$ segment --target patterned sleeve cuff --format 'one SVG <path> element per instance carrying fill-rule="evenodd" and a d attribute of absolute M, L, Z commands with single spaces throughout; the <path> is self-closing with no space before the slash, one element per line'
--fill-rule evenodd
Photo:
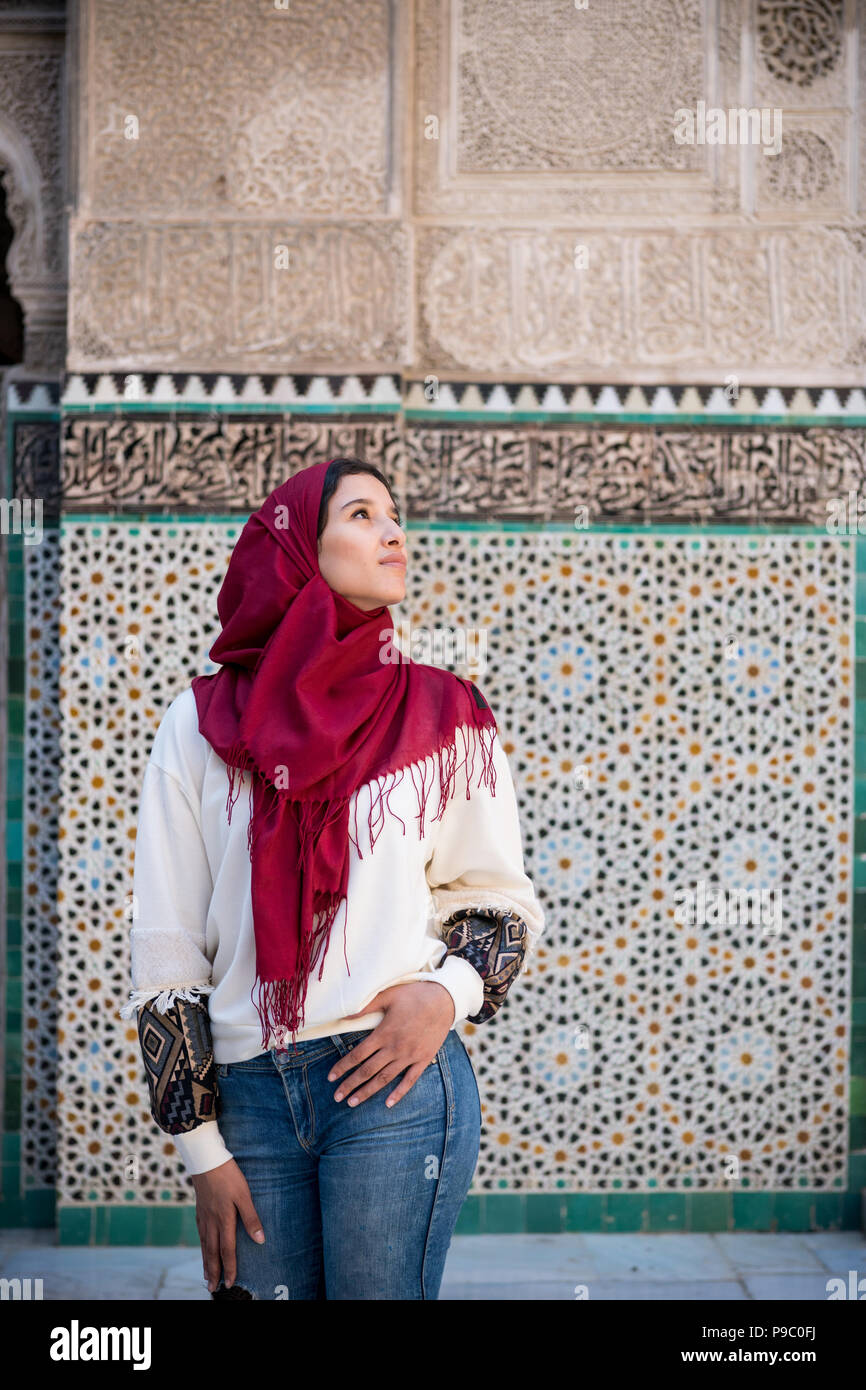
<path fill-rule="evenodd" d="M 202 1174 L 222 1165 L 233 1157 L 232 1152 L 227 1147 L 216 1121 L 209 1121 L 186 1133 L 173 1135 L 172 1141 L 183 1163 L 188 1176 Z"/>
<path fill-rule="evenodd" d="M 150 1095 L 151 1114 L 159 1127 L 171 1136 L 186 1133 L 217 1116 L 218 1088 L 208 1011 L 205 1003 L 178 997 L 165 1012 L 158 1012 L 155 999 L 142 1004 L 138 1016 L 138 1033 Z"/>
<path fill-rule="evenodd" d="M 452 954 L 461 957 L 474 967 L 484 982 L 484 1000 L 479 1013 L 468 1016 L 470 1022 L 481 1023 L 493 1016 L 501 1006 L 513 981 L 519 973 L 526 953 L 528 934 L 526 923 L 517 914 L 498 907 L 463 908 L 452 913 L 443 924 L 443 936 L 447 945 L 445 959 Z"/>

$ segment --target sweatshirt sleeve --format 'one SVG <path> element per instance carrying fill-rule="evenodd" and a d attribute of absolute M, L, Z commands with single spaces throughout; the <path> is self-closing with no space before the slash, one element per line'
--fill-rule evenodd
<path fill-rule="evenodd" d="M 521 940 L 520 961 L 524 965 L 543 931 L 544 915 L 531 881 L 525 872 L 519 816 L 511 768 L 497 732 L 492 744 L 494 788 L 480 784 L 480 751 L 470 758 L 469 777 L 465 763 L 459 771 L 455 789 L 436 828 L 434 848 L 426 869 L 437 933 L 449 945 L 439 967 L 429 975 L 449 989 L 455 1004 L 455 1019 L 485 1016 L 485 980 L 490 967 L 482 961 L 477 943 L 471 944 L 461 925 L 461 944 L 451 931 L 451 922 L 465 922 L 465 911 L 487 910 L 498 922 L 509 921 L 513 938 Z M 499 971 L 500 990 L 504 975 Z"/>
<path fill-rule="evenodd" d="M 171 1137 L 189 1174 L 208 1171 L 232 1158 L 221 1137 L 215 1116 L 218 1094 L 206 1003 L 213 988 L 211 963 L 206 954 L 206 923 L 213 887 L 199 816 L 182 782 L 150 758 L 142 781 L 134 859 L 132 918 L 130 938 L 132 988 L 127 1003 L 118 1011 L 123 1019 L 136 1018 L 154 1120 Z"/>

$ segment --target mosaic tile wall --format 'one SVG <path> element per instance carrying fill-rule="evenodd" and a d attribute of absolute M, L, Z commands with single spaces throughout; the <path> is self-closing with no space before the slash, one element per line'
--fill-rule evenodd
<path fill-rule="evenodd" d="M 137 795 L 151 736 L 168 701 L 208 664 L 220 574 L 237 531 L 287 448 L 292 467 L 337 449 L 366 452 L 400 480 L 413 521 L 411 598 L 394 613 L 417 624 L 486 627 L 489 664 L 481 682 L 499 716 L 518 790 L 526 858 L 547 911 L 547 937 L 502 1014 L 482 1028 L 460 1025 L 478 1075 L 484 1110 L 484 1144 L 460 1231 L 857 1227 L 866 1172 L 866 886 L 852 870 L 866 811 L 856 774 L 866 769 L 853 734 L 864 727 L 866 658 L 866 539 L 835 539 L 816 529 L 827 494 L 860 485 L 866 466 L 862 415 L 844 429 L 793 420 L 764 432 L 691 429 L 692 457 L 662 443 L 671 471 L 649 475 L 643 441 L 664 432 L 513 425 L 335 417 L 191 421 L 68 415 L 63 456 L 37 395 L 14 423 L 15 492 L 64 498 L 62 524 L 31 549 L 10 538 L 11 629 L 6 1114 L 0 1219 L 5 1224 L 51 1224 L 56 1184 L 61 1241 L 197 1242 L 190 1189 L 170 1141 L 152 1125 L 134 1031 L 115 1017 L 128 972 L 125 896 L 131 889 Z M 684 930 L 671 916 L 674 888 L 701 879 L 734 887 L 779 885 L 791 910 L 781 937 L 767 940 L 755 928 Z M 232 515 L 201 515 L 184 430 L 208 430 L 211 460 L 233 461 L 222 482 Z M 591 532 L 562 524 L 581 494 L 590 499 Z M 510 522 L 492 520 L 506 488 L 524 501 Z M 635 497 L 650 522 L 668 498 L 669 524 L 630 525 Z M 93 489 L 94 514 L 73 496 L 85 479 Z M 743 635 L 741 655 L 730 660 L 731 633 Z M 474 486 L 453 492 L 465 464 Z M 688 524 L 701 497 L 705 525 Z M 731 1156 L 740 1164 L 735 1182 L 724 1177 Z"/>
<path fill-rule="evenodd" d="M 829 1191 L 846 1187 L 850 943 L 847 929 L 852 872 L 852 547 L 833 538 L 464 533 L 450 530 L 412 532 L 413 581 L 404 616 L 425 627 L 461 621 L 488 631 L 488 668 L 482 685 L 501 721 L 518 788 L 527 859 L 550 917 L 546 939 L 506 1011 L 484 1027 L 463 1026 L 483 1096 L 484 1136 L 473 1191 L 609 1190 L 617 1177 L 625 1190 L 678 1189 L 687 1175 L 698 1189 L 724 1190 L 724 1157 L 735 1154 L 752 1190 L 796 1186 Z M 114 1017 L 125 990 L 128 957 L 125 895 L 130 892 L 137 797 L 150 738 L 166 705 L 207 662 L 219 584 L 238 525 L 210 523 L 64 522 L 61 671 L 63 730 L 59 1109 L 62 1135 L 61 1202 L 156 1201 L 164 1188 L 186 1197 L 171 1143 L 149 1120 L 135 1030 Z M 702 878 L 731 888 L 784 885 L 791 916 L 777 939 L 757 927 L 685 929 L 672 920 L 674 886 Z M 744 636 L 741 660 L 725 660 L 724 644 L 731 630 Z M 589 768 L 590 789 L 574 785 L 578 765 Z"/>

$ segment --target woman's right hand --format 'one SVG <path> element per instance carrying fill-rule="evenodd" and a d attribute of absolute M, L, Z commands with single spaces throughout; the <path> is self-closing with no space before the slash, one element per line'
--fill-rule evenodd
<path fill-rule="evenodd" d="M 205 1173 L 190 1175 L 196 1194 L 196 1220 L 202 1252 L 204 1277 L 211 1293 L 219 1286 L 221 1267 L 227 1289 L 233 1285 L 236 1275 L 236 1221 L 239 1214 L 249 1236 L 258 1243 L 264 1243 L 265 1236 L 246 1181 L 237 1162 L 232 1159 Z"/>

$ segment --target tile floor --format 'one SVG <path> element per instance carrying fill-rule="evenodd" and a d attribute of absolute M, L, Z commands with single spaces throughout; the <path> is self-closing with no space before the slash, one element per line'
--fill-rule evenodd
<path fill-rule="evenodd" d="M 851 1269 L 866 1290 L 866 1234 L 850 1231 L 834 1233 L 636 1234 L 501 1235 L 457 1236 L 452 1240 L 440 1297 L 444 1300 L 573 1300 L 583 1285 L 590 1300 L 763 1300 L 810 1301 L 827 1299 L 827 1280 L 836 1275 L 848 1282 Z M 202 1281 L 200 1252 L 188 1247 L 57 1247 L 53 1231 L 0 1230 L 0 1278 L 41 1278 L 45 1300 L 211 1300 Z"/>

